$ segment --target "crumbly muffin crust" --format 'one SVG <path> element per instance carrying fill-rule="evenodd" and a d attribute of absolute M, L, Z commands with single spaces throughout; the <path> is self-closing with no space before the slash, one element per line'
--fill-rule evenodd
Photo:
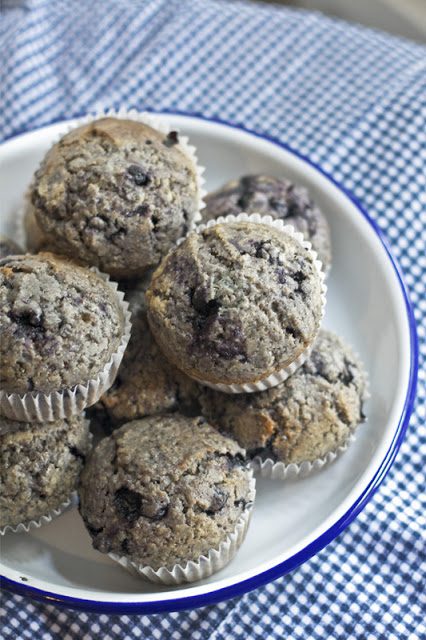
<path fill-rule="evenodd" d="M 46 393 L 84 383 L 98 375 L 118 347 L 123 334 L 124 317 L 115 293 L 99 274 L 48 253 L 3 259 L 0 265 L 0 380 L 3 390 L 9 393 L 24 393 L 28 391 L 38 391 Z"/>
<path fill-rule="evenodd" d="M 198 209 L 198 189 L 195 169 L 190 158 L 183 152 L 176 131 L 166 135 L 142 123 L 126 119 L 104 118 L 80 127 L 70 132 L 51 148 L 35 175 L 31 189 L 30 198 L 35 220 L 44 238 L 43 245 L 56 252 L 71 256 L 86 264 L 96 266 L 117 278 L 130 278 L 141 274 L 151 266 L 156 265 L 173 244 L 188 231 Z"/>
<path fill-rule="evenodd" d="M 109 435 L 113 429 L 127 422 L 147 416 L 177 411 L 185 415 L 199 415 L 199 407 L 197 401 L 199 390 L 199 385 L 167 361 L 154 339 L 149 327 L 146 314 L 145 292 L 150 280 L 148 277 L 128 288 L 126 295 L 132 316 L 132 333 L 115 381 L 112 386 L 88 412 L 93 418 L 94 427 L 99 436 Z"/>
<path fill-rule="evenodd" d="M 155 569 L 196 559 L 218 545 L 233 531 L 240 516 L 248 506 L 250 475 L 245 462 L 245 453 L 235 441 L 220 434 L 201 418 L 188 418 L 173 414 L 148 418 L 128 423 L 100 442 L 93 452 L 81 476 L 80 497 L 80 512 L 92 538 L 94 547 L 104 553 L 112 552 L 122 555 L 139 564 L 148 565 Z"/>
<path fill-rule="evenodd" d="M 296 239 L 268 225 L 249 222 L 236 222 L 215 225 L 199 233 L 191 233 L 181 245 L 169 253 L 155 273 L 147 293 L 148 319 L 155 338 L 168 359 L 188 375 L 200 380 L 215 383 L 238 384 L 258 381 L 288 366 L 312 343 L 319 329 L 322 313 L 321 280 L 311 255 Z"/>
<path fill-rule="evenodd" d="M 90 435 L 87 422 L 82 416 L 75 416 L 71 419 L 47 423 L 26 423 L 13 421 L 0 416 L 0 528 L 7 525 L 14 526 L 39 518 L 66 501 L 77 487 L 79 475 L 82 469 L 85 458 L 90 449 Z"/>
<path fill-rule="evenodd" d="M 250 458 L 258 455 L 288 464 L 316 460 L 335 450 L 344 443 L 357 425 L 364 421 L 363 404 L 366 393 L 366 376 L 362 365 L 347 345 L 333 333 L 322 330 L 315 343 L 309 358 L 296 372 L 283 383 L 262 393 L 246 394 L 231 397 L 225 394 L 205 388 L 201 391 L 200 400 L 203 415 L 220 430 L 236 439 L 246 449 Z"/>
<path fill-rule="evenodd" d="M 326 218 L 320 209 L 312 200 L 306 188 L 293 184 L 289 180 L 265 175 L 249 175 L 228 182 L 219 189 L 207 195 L 205 199 L 206 207 L 201 211 L 203 222 L 231 214 L 237 215 L 242 212 L 270 215 L 275 219 L 280 219 L 293 226 L 312 244 L 312 248 L 316 251 L 324 269 L 328 270 L 331 265 L 331 246 L 330 231 Z"/>

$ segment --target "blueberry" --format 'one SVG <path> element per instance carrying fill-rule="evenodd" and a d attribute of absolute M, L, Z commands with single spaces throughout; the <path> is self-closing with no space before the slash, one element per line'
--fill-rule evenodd
<path fill-rule="evenodd" d="M 171 147 L 179 143 L 178 131 L 170 131 L 163 142 L 163 144 L 167 147 Z"/>
<path fill-rule="evenodd" d="M 148 185 L 151 181 L 150 177 L 140 166 L 136 165 L 130 165 L 127 170 L 127 172 L 131 177 L 134 183 L 138 186 L 144 186 Z"/>

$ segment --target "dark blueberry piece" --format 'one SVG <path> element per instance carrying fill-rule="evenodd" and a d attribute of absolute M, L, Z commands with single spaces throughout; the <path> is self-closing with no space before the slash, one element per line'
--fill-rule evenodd
<path fill-rule="evenodd" d="M 220 304 L 218 300 L 214 299 L 207 300 L 207 292 L 205 286 L 199 286 L 192 291 L 191 299 L 191 303 L 194 309 L 202 316 L 207 317 L 216 314 L 220 308 Z"/>
<path fill-rule="evenodd" d="M 304 293 L 303 291 L 302 284 L 306 279 L 305 273 L 304 275 L 301 270 L 291 273 L 291 277 L 296 281 L 298 285 L 295 291 L 297 293 Z"/>
<path fill-rule="evenodd" d="M 171 147 L 179 143 L 178 131 L 170 131 L 167 135 L 163 143 L 166 147 Z"/>
<path fill-rule="evenodd" d="M 257 456 L 260 456 L 262 460 L 271 459 L 274 461 L 277 461 L 277 457 L 273 447 L 276 435 L 274 432 L 268 439 L 263 446 L 251 449 L 248 452 L 250 458 L 252 459 Z"/>
<path fill-rule="evenodd" d="M 269 258 L 270 260 L 270 256 L 266 248 L 269 244 L 270 245 L 269 241 L 252 241 L 251 243 L 255 251 L 254 256 L 254 257 L 259 258 L 264 258 L 262 259 Z"/>
<path fill-rule="evenodd" d="M 280 284 L 284 284 L 286 283 L 286 279 L 287 273 L 284 267 L 278 267 L 275 271 L 278 281 Z"/>
<path fill-rule="evenodd" d="M 208 515 L 213 515 L 219 511 L 224 507 L 227 502 L 229 495 L 223 489 L 219 487 L 215 487 L 213 495 L 209 506 L 205 513 Z"/>
<path fill-rule="evenodd" d="M 94 536 L 95 536 L 102 532 L 103 531 L 103 527 L 99 528 L 94 527 L 87 523 L 86 522 L 86 527 L 91 535 Z"/>
<path fill-rule="evenodd" d="M 227 464 L 228 470 L 232 470 L 232 469 L 245 467 L 247 463 L 247 461 L 244 455 L 240 453 L 233 455 L 229 453 L 226 454 Z"/>
<path fill-rule="evenodd" d="M 301 338 L 301 334 L 300 331 L 292 327 L 286 327 L 285 330 L 287 334 L 292 336 L 296 339 L 300 339 Z"/>
<path fill-rule="evenodd" d="M 189 212 L 184 208 L 182 211 L 183 220 L 182 229 L 182 235 L 185 237 L 189 230 Z"/>
<path fill-rule="evenodd" d="M 274 197 L 270 197 L 268 201 L 268 205 L 271 210 L 277 212 L 281 218 L 286 218 L 288 215 L 288 207 L 286 202 L 282 199 Z"/>
<path fill-rule="evenodd" d="M 22 324 L 34 327 L 40 327 L 42 323 L 42 318 L 41 314 L 38 314 L 32 310 L 27 310 L 29 311 L 24 311 L 20 313 L 12 313 L 11 317 L 13 320 Z"/>
<path fill-rule="evenodd" d="M 351 363 L 346 359 L 348 358 L 344 358 L 344 367 L 345 367 L 344 371 L 340 373 L 338 377 L 341 382 L 345 385 L 347 386 L 353 382 L 354 378 L 354 376 L 352 372 L 352 363 Z"/>
<path fill-rule="evenodd" d="M 138 186 L 144 186 L 148 185 L 151 180 L 150 176 L 138 165 L 130 165 L 127 170 L 127 172 L 131 177 L 134 183 Z"/>
<path fill-rule="evenodd" d="M 245 176 L 240 179 L 239 184 L 239 197 L 237 201 L 237 205 L 242 209 L 240 210 L 245 210 L 249 208 L 251 200 L 255 194 L 257 186 L 257 181 L 256 176 Z"/>
<path fill-rule="evenodd" d="M 243 508 L 241 509 L 244 510 L 245 510 L 248 504 L 248 501 L 242 498 L 235 501 L 234 502 L 234 506 Z"/>
<path fill-rule="evenodd" d="M 76 458 L 80 459 L 84 465 L 86 458 L 86 457 L 77 447 L 73 446 L 72 445 L 69 449 L 70 453 Z"/>
<path fill-rule="evenodd" d="M 307 223 L 309 234 L 312 237 L 317 231 L 317 221 L 314 210 L 312 201 L 310 199 L 307 194 L 300 190 L 295 190 L 292 186 L 288 191 L 287 195 L 288 199 L 288 217 L 303 218 Z"/>
<path fill-rule="evenodd" d="M 130 523 L 134 523 L 141 515 L 142 501 L 142 497 L 140 494 L 125 487 L 122 487 L 116 491 L 114 497 L 114 501 L 115 507 L 120 516 L 122 517 Z"/>
<path fill-rule="evenodd" d="M 121 549 L 123 554 L 126 555 L 130 555 L 130 550 L 127 537 L 121 542 Z"/>
<path fill-rule="evenodd" d="M 303 272 L 299 270 L 300 271 L 294 272 L 291 275 L 291 276 L 294 280 L 300 284 L 305 280 L 306 280 L 306 276 Z"/>
<path fill-rule="evenodd" d="M 27 383 L 28 391 L 33 391 L 34 389 L 34 382 L 32 377 L 29 377 Z"/>
<path fill-rule="evenodd" d="M 338 417 L 341 422 L 349 426 L 350 425 L 350 421 L 348 419 L 347 413 L 338 405 L 336 405 L 336 412 Z"/>
<path fill-rule="evenodd" d="M 149 208 L 147 205 L 143 204 L 136 207 L 136 208 L 125 213 L 125 217 L 146 216 L 147 216 L 149 212 Z"/>
<path fill-rule="evenodd" d="M 45 338 L 46 334 L 43 324 L 43 320 L 42 315 L 38 315 L 32 311 L 26 311 L 21 313 L 10 313 L 9 316 L 12 321 L 16 323 L 14 334 L 16 338 L 23 338 L 33 340 L 41 340 Z"/>

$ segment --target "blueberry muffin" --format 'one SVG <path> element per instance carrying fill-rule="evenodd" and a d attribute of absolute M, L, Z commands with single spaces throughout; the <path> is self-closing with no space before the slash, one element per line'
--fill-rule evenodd
<path fill-rule="evenodd" d="M 245 453 L 235 441 L 220 434 L 201 418 L 187 418 L 173 414 L 146 418 L 126 424 L 99 443 L 88 460 L 81 477 L 80 490 L 80 511 L 95 548 L 104 553 L 112 552 L 139 564 L 157 569 L 163 566 L 172 568 L 175 564 L 197 559 L 219 545 L 234 530 L 241 515 L 249 508 L 251 475 L 246 465 Z"/>
<path fill-rule="evenodd" d="M 203 222 L 231 214 L 237 215 L 242 212 L 267 214 L 276 219 L 281 219 L 287 224 L 291 224 L 312 244 L 312 248 L 316 251 L 325 271 L 329 269 L 331 262 L 331 248 L 330 231 L 327 221 L 322 212 L 311 199 L 307 190 L 303 187 L 295 185 L 286 179 L 263 175 L 250 175 L 228 182 L 216 191 L 209 194 L 205 200 L 206 206 L 202 213 Z"/>
<path fill-rule="evenodd" d="M 49 241 L 46 235 L 44 235 L 36 221 L 33 206 L 28 204 L 24 214 L 24 218 L 23 222 L 25 235 L 26 246 L 29 252 L 34 253 L 45 250 L 48 250 Z M 55 245 L 53 241 L 51 245 Z"/>
<path fill-rule="evenodd" d="M 23 249 L 15 242 L 13 240 L 2 234 L 0 234 L 0 259 L 4 258 L 10 255 L 16 255 L 24 253 Z"/>
<path fill-rule="evenodd" d="M 363 404 L 366 393 L 366 376 L 362 365 L 347 345 L 333 333 L 321 330 L 310 355 L 305 364 L 283 383 L 262 393 L 242 394 L 235 397 L 205 388 L 201 393 L 200 401 L 203 415 L 223 432 L 233 437 L 245 448 L 251 458 L 258 455 L 264 459 L 268 458 L 288 464 L 317 460 L 346 442 L 349 436 L 358 424 L 364 421 Z"/>
<path fill-rule="evenodd" d="M 186 234 L 198 212 L 199 192 L 196 171 L 191 158 L 183 150 L 177 133 L 173 131 L 166 135 L 142 123 L 126 119 L 104 118 L 77 128 L 66 135 L 48 152 L 34 178 L 30 191 L 30 206 L 37 225 L 44 238 L 44 244 L 52 251 L 70 256 L 86 265 L 93 265 L 117 278 L 129 278 L 138 276 L 151 266 L 156 265 L 177 239 Z"/>
<path fill-rule="evenodd" d="M 88 412 L 91 418 L 91 427 L 97 436 L 109 435 L 114 428 L 127 422 L 147 416 L 177 411 L 186 415 L 199 415 L 199 407 L 197 401 L 199 390 L 198 384 L 168 362 L 154 340 L 148 324 L 146 315 L 145 290 L 149 283 L 149 277 L 128 288 L 126 295 L 132 316 L 132 333 L 115 381 L 112 386 Z"/>
<path fill-rule="evenodd" d="M 3 259 L 0 265 L 0 382 L 4 392 L 23 394 L 30 391 L 48 393 L 86 382 L 99 374 L 117 349 L 123 337 L 124 317 L 117 295 L 101 276 L 94 272 L 48 253 Z"/>
<path fill-rule="evenodd" d="M 78 479 L 86 457 L 90 449 L 90 436 L 87 421 L 81 416 L 74 416 L 72 419 L 46 423 L 32 423 L 16 422 L 0 416 L 0 529 L 8 525 L 12 526 L 38 519 L 52 510 L 57 508 L 70 497 L 73 491 L 77 489 Z"/>
<path fill-rule="evenodd" d="M 281 371 L 294 362 L 312 343 L 318 332 L 323 310 L 322 279 L 310 252 L 293 237 L 268 225 L 251 222 L 219 224 L 188 236 L 180 246 L 168 254 L 154 274 L 147 295 L 149 323 L 155 338 L 168 359 L 188 375 L 204 383 L 236 384 L 255 383 Z"/>

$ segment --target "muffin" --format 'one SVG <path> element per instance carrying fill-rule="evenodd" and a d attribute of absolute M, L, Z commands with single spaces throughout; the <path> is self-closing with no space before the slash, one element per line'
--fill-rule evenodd
<path fill-rule="evenodd" d="M 100 275 L 49 253 L 42 253 L 34 256 L 28 255 L 3 260 L 0 267 L 0 325 L 2 334 L 1 347 L 0 380 L 4 391 L 20 393 L 35 391 L 46 393 L 70 387 L 95 377 L 110 359 L 120 343 L 123 333 L 124 322 L 123 313 L 115 293 Z"/>
<path fill-rule="evenodd" d="M 250 509 L 253 496 L 251 473 L 246 464 L 245 453 L 235 441 L 222 435 L 201 418 L 188 418 L 174 414 L 166 414 L 128 423 L 100 442 L 94 450 L 83 471 L 79 490 L 81 515 L 92 538 L 94 548 L 104 553 L 112 553 L 124 556 L 136 565 L 148 566 L 155 570 L 197 560 L 219 546 L 234 530 L 241 517 Z"/>
<path fill-rule="evenodd" d="M 10 255 L 16 255 L 24 253 L 23 249 L 15 242 L 13 240 L 2 234 L 0 234 L 0 259 L 4 258 Z"/>
<path fill-rule="evenodd" d="M 82 263 L 95 266 L 117 278 L 131 278 L 142 274 L 147 268 L 156 265 L 173 244 L 189 230 L 199 209 L 199 192 L 197 170 L 191 157 L 182 149 L 177 132 L 173 131 L 166 135 L 140 122 L 113 118 L 102 118 L 71 131 L 50 149 L 35 175 L 30 191 L 30 212 L 44 238 L 43 244 L 55 252 L 71 256 Z"/>
<path fill-rule="evenodd" d="M 76 416 L 71 419 L 45 423 L 27 423 L 13 421 L 0 416 L 0 528 L 11 527 L 37 520 L 60 506 L 69 499 L 73 491 L 77 489 L 78 479 L 86 457 L 90 449 L 90 436 L 87 421 L 81 416 Z"/>
<path fill-rule="evenodd" d="M 267 224 L 251 222 L 228 222 L 209 227 L 199 233 L 191 233 L 178 247 L 168 254 L 154 274 L 147 295 L 149 323 L 155 338 L 168 359 L 185 373 L 205 384 L 236 385 L 264 382 L 267 378 L 283 372 L 311 345 L 318 332 L 324 305 L 322 276 L 311 252 L 293 236 Z"/>
<path fill-rule="evenodd" d="M 364 421 L 363 404 L 366 394 L 366 376 L 362 365 L 348 346 L 333 333 L 321 330 L 309 357 L 303 365 L 283 383 L 262 393 L 242 394 L 235 397 L 205 388 L 201 391 L 200 402 L 203 415 L 220 430 L 236 439 L 240 445 L 246 449 L 250 458 L 257 456 L 286 464 L 312 462 L 336 450 L 345 443 L 358 424 Z"/>
<path fill-rule="evenodd" d="M 91 427 L 97 436 L 103 436 L 111 433 L 114 428 L 127 422 L 147 416 L 177 411 L 186 415 L 200 415 L 197 400 L 199 389 L 198 384 L 169 363 L 163 355 L 152 336 L 146 316 L 145 291 L 150 279 L 146 278 L 129 289 L 126 295 L 132 316 L 132 333 L 116 378 L 113 384 L 93 407 L 88 410 L 91 418 Z"/>
<path fill-rule="evenodd" d="M 295 185 L 286 179 L 263 175 L 250 175 L 228 182 L 216 191 L 208 194 L 205 200 L 206 206 L 202 213 L 202 218 L 204 222 L 231 214 L 237 215 L 242 212 L 270 215 L 275 219 L 281 219 L 287 224 L 291 224 L 312 244 L 312 248 L 316 251 L 325 271 L 331 266 L 331 243 L 329 226 L 322 212 L 311 199 L 307 190 L 303 187 Z"/>
<path fill-rule="evenodd" d="M 49 242 L 46 235 L 44 235 L 36 221 L 34 213 L 34 208 L 30 205 L 28 205 L 24 213 L 23 224 L 25 234 L 26 246 L 29 252 L 34 253 L 48 249 Z"/>

